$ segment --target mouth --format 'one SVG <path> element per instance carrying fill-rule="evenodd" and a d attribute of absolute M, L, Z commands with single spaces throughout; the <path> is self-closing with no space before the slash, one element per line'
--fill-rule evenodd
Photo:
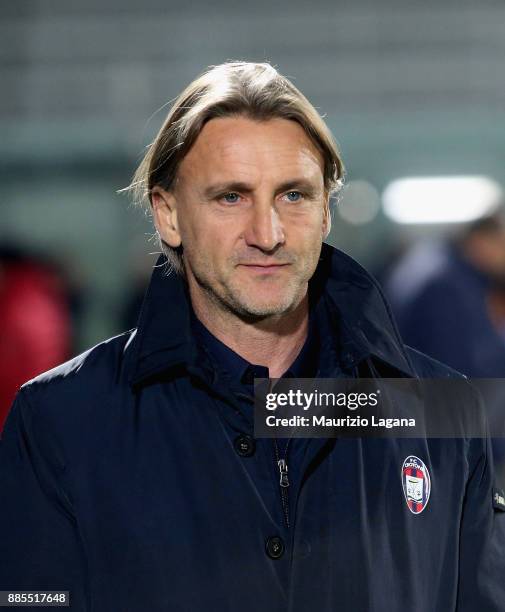
<path fill-rule="evenodd" d="M 284 263 L 282 264 L 239 264 L 239 266 L 243 267 L 253 272 L 266 273 L 271 273 L 276 272 L 280 270 L 289 266 L 291 264 Z"/>

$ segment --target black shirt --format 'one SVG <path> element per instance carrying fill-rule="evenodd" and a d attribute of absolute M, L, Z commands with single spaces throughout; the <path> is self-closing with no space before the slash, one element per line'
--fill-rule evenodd
<path fill-rule="evenodd" d="M 242 386 L 244 392 L 253 395 L 254 383 L 254 378 L 269 378 L 269 371 L 267 367 L 249 362 L 218 339 L 203 325 L 197 317 L 193 316 L 193 330 L 198 341 L 206 350 L 207 354 L 211 355 L 214 362 L 220 369 L 224 369 L 231 379 Z M 318 355 L 320 344 L 318 329 L 313 316 L 309 316 L 308 336 L 297 357 L 282 377 L 299 378 L 308 378 L 316 376 L 318 368 Z"/>
<path fill-rule="evenodd" d="M 247 397 L 252 398 L 254 394 L 254 378 L 269 378 L 269 371 L 267 367 L 249 362 L 218 339 L 209 331 L 193 313 L 192 318 L 192 328 L 198 343 L 213 363 L 214 368 L 229 379 L 236 391 L 236 398 L 240 400 L 245 412 L 251 413 L 253 406 L 251 401 Z M 309 378 L 316 377 L 319 371 L 319 367 L 325 357 L 322 350 L 325 344 L 322 340 L 325 327 L 325 317 L 316 316 L 316 311 L 311 309 L 309 315 L 309 322 L 307 338 L 298 355 L 290 366 L 284 373 L 281 378 Z M 286 438 L 278 438 L 273 440 L 274 456 L 278 459 L 289 460 L 289 472 L 293 475 L 297 475 L 297 464 L 303 455 L 303 451 L 306 441 L 302 440 Z"/>

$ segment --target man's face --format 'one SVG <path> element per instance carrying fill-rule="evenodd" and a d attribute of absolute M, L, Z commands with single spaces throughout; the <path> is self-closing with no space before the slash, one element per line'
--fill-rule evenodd
<path fill-rule="evenodd" d="M 193 300 L 197 297 L 209 298 L 222 307 L 242 317 L 262 318 L 285 313 L 294 309 L 306 294 L 308 281 L 314 273 L 328 227 L 327 200 L 324 188 L 322 157 L 301 126 L 294 121 L 275 119 L 261 122 L 242 117 L 211 119 L 204 127 L 190 151 L 181 163 L 175 187 L 169 196 L 176 215 L 170 218 L 183 247 L 185 269 Z M 157 222 L 158 230 L 170 246 L 177 246 L 173 231 L 165 236 L 163 223 Z"/>

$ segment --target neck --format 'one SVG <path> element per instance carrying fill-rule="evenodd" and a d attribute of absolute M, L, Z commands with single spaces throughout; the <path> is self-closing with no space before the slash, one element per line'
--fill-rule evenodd
<path fill-rule="evenodd" d="M 197 317 L 213 335 L 235 352 L 251 363 L 268 367 L 270 378 L 278 378 L 287 370 L 296 358 L 307 338 L 309 313 L 308 302 L 308 297 L 306 293 L 297 306 L 288 313 L 277 315 L 253 322 L 245 321 L 232 312 L 218 307 L 215 303 L 201 300 L 196 296 L 191 295 L 192 306 Z"/>

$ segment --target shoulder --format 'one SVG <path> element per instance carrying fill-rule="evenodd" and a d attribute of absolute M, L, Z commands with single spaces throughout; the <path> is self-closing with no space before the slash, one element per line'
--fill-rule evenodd
<path fill-rule="evenodd" d="M 120 371 L 124 360 L 125 350 L 130 340 L 135 335 L 135 330 L 130 330 L 105 340 L 90 348 L 73 358 L 27 381 L 21 388 L 40 393 L 45 388 L 77 384 L 82 385 L 88 379 L 105 381 L 114 378 Z"/>
<path fill-rule="evenodd" d="M 413 365 L 418 377 L 423 378 L 453 378 L 466 379 L 467 377 L 462 373 L 416 349 L 407 345 L 404 345 L 406 351 L 409 358 Z"/>
<path fill-rule="evenodd" d="M 446 401 L 448 397 L 454 398 L 458 396 L 458 405 L 470 410 L 470 414 L 474 415 L 476 410 L 479 415 L 480 423 L 479 427 L 485 427 L 484 421 L 486 420 L 485 411 L 480 392 L 466 375 L 427 355 L 409 346 L 405 345 L 406 350 L 409 358 L 414 367 L 417 377 L 421 379 L 453 379 L 455 382 L 444 388 L 449 395 L 441 395 Z M 436 388 L 441 391 L 441 386 Z"/>
<path fill-rule="evenodd" d="M 106 444 L 107 434 L 116 421 L 118 413 L 131 397 L 128 375 L 129 347 L 135 335 L 135 329 L 103 341 L 72 359 L 28 381 L 20 388 L 9 411 L 0 435 L 0 453 L 5 464 L 15 462 L 20 450 L 27 449 L 34 464 L 61 468 L 73 462 L 85 461 L 90 452 L 98 457 Z"/>
<path fill-rule="evenodd" d="M 90 410 L 94 406 L 98 407 L 107 398 L 117 397 L 128 388 L 126 367 L 128 347 L 135 334 L 135 330 L 130 330 L 103 341 L 75 357 L 39 375 L 23 384 L 18 393 L 18 398 L 30 413 L 30 417 L 56 423 L 72 419 L 82 418 L 86 414 L 91 417 Z"/>

